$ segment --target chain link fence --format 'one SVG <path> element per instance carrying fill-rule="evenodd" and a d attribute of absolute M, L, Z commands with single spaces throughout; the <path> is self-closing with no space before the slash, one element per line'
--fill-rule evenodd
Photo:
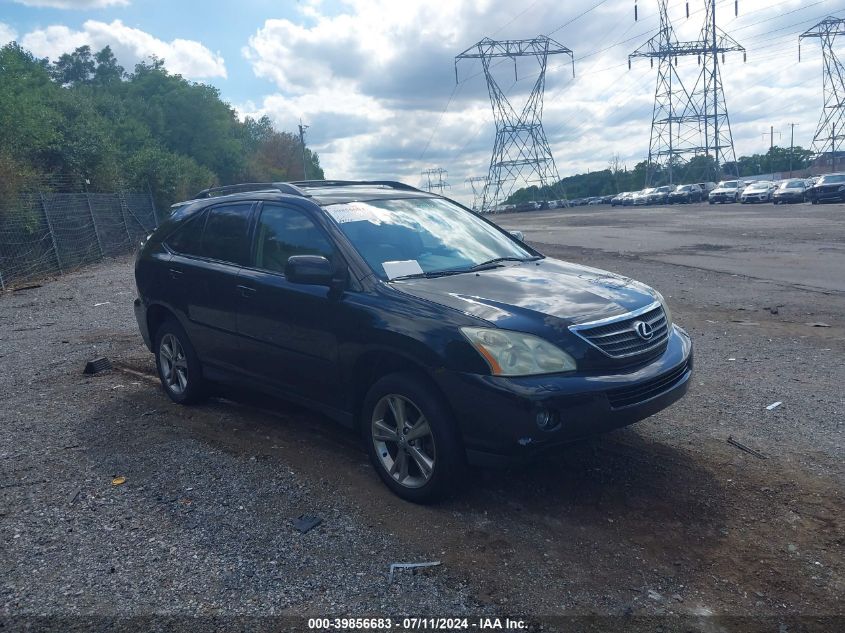
<path fill-rule="evenodd" d="M 22 193 L 13 200 L 0 202 L 0 291 L 54 274 L 62 274 L 85 265 L 132 251 L 144 237 L 156 227 L 158 222 L 153 200 L 148 193 L 121 192 L 115 193 L 59 193 L 48 191 L 37 193 Z"/>

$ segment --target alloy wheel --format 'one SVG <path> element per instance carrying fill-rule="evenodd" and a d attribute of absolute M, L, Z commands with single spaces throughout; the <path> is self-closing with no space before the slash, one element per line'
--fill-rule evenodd
<path fill-rule="evenodd" d="M 374 407 L 371 423 L 371 435 L 376 454 L 385 471 L 400 485 L 410 488 L 418 488 L 426 484 L 431 478 L 434 472 L 436 460 L 435 440 L 428 421 L 419 408 L 407 397 L 396 394 L 389 394 L 382 397 Z"/>
<path fill-rule="evenodd" d="M 170 391 L 178 396 L 184 393 L 188 385 L 188 373 L 187 358 L 183 346 L 175 335 L 168 333 L 162 337 L 159 348 L 159 354 L 162 376 L 165 384 Z"/>

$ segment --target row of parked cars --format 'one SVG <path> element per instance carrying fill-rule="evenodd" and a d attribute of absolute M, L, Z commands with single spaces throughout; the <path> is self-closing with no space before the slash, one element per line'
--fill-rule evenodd
<path fill-rule="evenodd" d="M 775 204 L 804 202 L 809 201 L 815 204 L 822 202 L 845 201 L 845 173 L 836 173 L 807 179 L 793 178 L 775 181 L 756 181 L 730 180 L 717 183 L 710 182 L 660 186 L 635 192 L 623 192 L 612 198 L 610 202 L 612 206 L 631 206 L 702 202 L 706 200 L 711 204 L 735 202 L 746 203 L 771 202 Z"/>

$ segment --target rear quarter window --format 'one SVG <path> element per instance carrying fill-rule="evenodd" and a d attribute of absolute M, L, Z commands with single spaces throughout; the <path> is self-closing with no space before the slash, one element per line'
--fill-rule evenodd
<path fill-rule="evenodd" d="M 202 212 L 194 216 L 183 222 L 181 226 L 172 234 L 165 241 L 166 246 L 172 251 L 183 255 L 198 256 L 201 254 L 201 247 L 202 235 L 207 213 Z"/>
<path fill-rule="evenodd" d="M 247 202 L 216 207 L 209 211 L 203 234 L 201 252 L 204 257 L 230 263 L 241 265 L 247 265 L 249 258 L 249 246 L 248 233 L 250 214 L 252 203 Z"/>

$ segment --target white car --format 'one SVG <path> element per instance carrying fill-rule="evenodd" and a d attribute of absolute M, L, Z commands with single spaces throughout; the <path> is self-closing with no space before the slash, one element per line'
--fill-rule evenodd
<path fill-rule="evenodd" d="M 743 190 L 740 196 L 740 202 L 744 204 L 759 202 L 768 202 L 772 200 L 772 196 L 777 187 L 776 183 L 768 181 L 758 181 L 750 184 Z"/>
<path fill-rule="evenodd" d="M 708 200 L 711 205 L 719 202 L 723 203 L 730 202 L 737 202 L 745 186 L 743 181 L 735 180 L 729 181 L 722 181 L 718 183 L 717 187 L 710 192 L 708 196 Z"/>

